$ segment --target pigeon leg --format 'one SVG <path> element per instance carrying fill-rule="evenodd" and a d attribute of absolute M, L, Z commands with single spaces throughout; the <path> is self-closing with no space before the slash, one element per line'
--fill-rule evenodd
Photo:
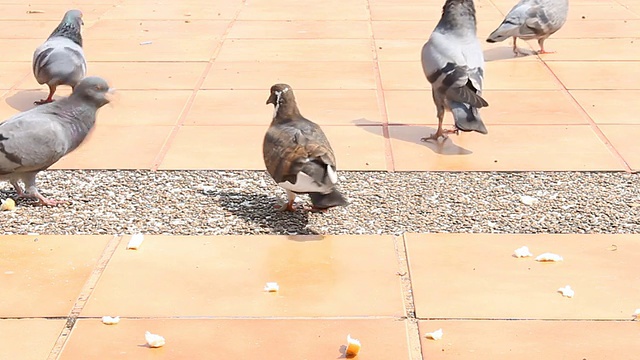
<path fill-rule="evenodd" d="M 35 184 L 36 177 L 36 173 L 30 173 L 23 178 L 25 185 L 26 190 L 23 196 L 28 197 L 35 198 L 39 200 L 39 204 L 49 206 L 55 206 L 59 204 L 64 204 L 69 202 L 65 201 L 61 201 L 50 199 L 45 198 L 44 196 L 40 194 Z"/>
<path fill-rule="evenodd" d="M 525 55 L 530 55 L 525 52 L 521 50 L 517 47 L 517 37 L 513 37 L 513 48 L 514 56 L 516 57 L 520 55 L 527 56 Z"/>
<path fill-rule="evenodd" d="M 54 101 L 52 98 L 56 90 L 56 86 L 48 85 L 49 87 L 49 93 L 48 98 L 33 102 L 35 103 L 33 104 L 40 105 L 52 102 Z"/>
<path fill-rule="evenodd" d="M 538 40 L 538 43 L 540 47 L 540 50 L 536 53 L 539 54 L 551 54 L 556 52 L 554 51 L 545 51 L 544 48 L 544 41 L 547 39 L 542 38 Z"/>
<path fill-rule="evenodd" d="M 294 207 L 294 202 L 296 198 L 296 194 L 288 190 L 286 190 L 288 199 L 286 206 L 282 205 L 278 205 L 276 208 L 280 211 L 284 211 L 295 212 L 296 210 L 295 205 Z"/>
<path fill-rule="evenodd" d="M 437 105 L 437 106 L 438 128 L 436 132 L 428 137 L 421 138 L 421 142 L 426 142 L 430 140 L 433 140 L 437 141 L 441 136 L 445 138 L 446 140 L 447 136 L 448 135 L 446 135 L 448 131 L 445 131 L 442 127 L 443 120 L 445 112 L 444 107 L 443 105 Z"/>
<path fill-rule="evenodd" d="M 17 179 L 14 179 L 10 180 L 10 183 L 14 188 L 17 193 L 17 197 L 19 198 L 24 197 L 24 191 L 20 185 L 19 184 Z"/>

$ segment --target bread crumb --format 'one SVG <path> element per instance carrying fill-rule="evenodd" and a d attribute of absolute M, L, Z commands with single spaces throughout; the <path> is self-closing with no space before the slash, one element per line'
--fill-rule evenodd
<path fill-rule="evenodd" d="M 571 298 L 575 295 L 575 291 L 568 285 L 564 286 L 566 287 L 560 288 L 558 289 L 558 293 L 559 291 L 564 297 L 568 297 Z"/>
<path fill-rule="evenodd" d="M 519 258 L 530 257 L 534 255 L 530 252 L 528 247 L 526 246 L 521 246 L 523 247 L 516 249 L 514 252 L 514 256 L 517 258 Z"/>
<path fill-rule="evenodd" d="M 137 234 L 132 236 L 129 242 L 128 241 L 127 249 L 138 250 L 144 240 L 144 236 L 141 234 Z"/>
<path fill-rule="evenodd" d="M 559 255 L 551 253 L 543 253 L 535 258 L 536 261 L 543 262 L 556 262 L 563 261 L 563 257 Z"/>
<path fill-rule="evenodd" d="M 165 345 L 165 338 L 159 335 L 150 333 L 148 330 L 145 334 L 145 339 L 148 345 L 153 348 L 157 348 L 161 347 Z"/>
<path fill-rule="evenodd" d="M 357 339 L 352 338 L 349 333 L 347 337 L 347 347 L 345 353 L 346 358 L 351 358 L 357 356 L 361 348 L 361 344 L 359 340 Z"/>
<path fill-rule="evenodd" d="M 118 324 L 120 320 L 119 316 L 114 317 L 108 316 L 103 316 L 102 319 L 103 324 L 109 325 L 113 325 Z"/>
<path fill-rule="evenodd" d="M 271 292 L 275 292 L 279 291 L 279 285 L 276 283 L 278 282 L 267 282 L 264 288 L 264 291 Z"/>

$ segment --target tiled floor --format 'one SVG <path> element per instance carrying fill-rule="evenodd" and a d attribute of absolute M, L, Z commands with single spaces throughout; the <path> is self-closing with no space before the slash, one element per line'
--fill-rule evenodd
<path fill-rule="evenodd" d="M 209 356 L 276 359 L 289 358 L 323 359 L 341 358 L 348 333 L 363 343 L 360 359 L 419 359 L 421 350 L 425 359 L 539 358 L 603 358 L 632 359 L 637 353 L 640 328 L 630 320 L 640 301 L 639 236 L 611 235 L 532 235 L 408 234 L 403 237 L 379 236 L 262 236 L 195 237 L 147 236 L 139 250 L 126 250 L 129 236 L 5 236 L 0 244 L 0 270 L 0 288 L 5 289 L 0 306 L 0 331 L 11 336 L 0 336 L 0 358 L 43 359 L 50 353 L 50 359 L 156 358 L 177 359 L 203 359 Z M 535 255 L 550 251 L 565 257 L 561 263 L 544 263 L 512 257 L 513 250 L 526 244 Z M 167 344 L 161 349 L 149 349 L 144 342 L 145 330 L 165 336 Z M 576 293 L 574 298 L 563 298 L 556 289 L 570 284 Z M 264 283 L 275 280 L 281 286 L 278 293 L 263 292 Z M 120 324 L 102 325 L 101 315 L 121 316 Z M 426 339 L 424 334 L 442 328 L 444 339 L 437 341 Z M 415 308 L 419 327 L 404 317 L 405 309 Z M 63 327 L 66 316 L 77 321 L 70 333 Z M 26 354 L 15 343 L 31 344 Z M 419 337 L 422 344 L 412 342 Z"/>
<path fill-rule="evenodd" d="M 118 100 L 100 111 L 97 128 L 85 144 L 53 167 L 59 169 L 264 169 L 260 146 L 273 109 L 265 103 L 270 85 L 283 81 L 294 87 L 302 113 L 323 126 L 335 150 L 340 170 L 436 171 L 640 170 L 636 140 L 640 135 L 640 119 L 634 106 L 640 94 L 640 3 L 636 0 L 571 0 L 569 22 L 545 44 L 557 54 L 513 58 L 509 42 L 489 44 L 484 41 L 516 0 L 477 0 L 478 32 L 486 57 L 485 97 L 491 105 L 481 111 L 490 134 L 461 134 L 441 143 L 423 143 L 418 139 L 434 131 L 436 120 L 430 89 L 419 64 L 420 48 L 440 17 L 442 0 L 337 0 L 319 1 L 269 0 L 3 0 L 0 15 L 0 46 L 6 50 L 0 62 L 0 118 L 28 109 L 47 93 L 31 75 L 32 50 L 46 38 L 70 5 L 84 11 L 84 39 L 90 74 L 104 77 L 118 90 Z M 409 234 L 402 237 L 368 236 L 290 237 L 192 237 L 148 236 L 139 251 L 126 250 L 127 236 L 3 236 L 0 243 L 0 359 L 197 359 L 220 358 L 283 359 L 343 359 L 347 333 L 364 343 L 358 359 L 635 359 L 640 351 L 640 329 L 630 316 L 640 305 L 640 236 Z M 514 249 L 527 244 L 535 254 L 548 251 L 564 255 L 562 263 L 549 264 L 511 257 Z M 144 332 L 148 330 L 167 337 L 167 346 L 153 350 L 144 345 Z M 104 315 L 123 316 L 119 325 L 104 326 L 98 318 Z M 564 298 L 555 290 L 568 284 L 576 290 L 575 298 Z M 281 286 L 279 293 L 264 293 L 263 285 L 276 280 Z M 426 340 L 425 334 L 442 327 L 443 340 Z M 519 41 L 521 49 L 537 49 L 535 42 Z M 70 92 L 61 87 L 59 97 Z"/>
<path fill-rule="evenodd" d="M 482 111 L 490 135 L 466 134 L 451 137 L 445 144 L 421 144 L 419 140 L 437 123 L 430 92 L 419 63 L 419 50 L 440 16 L 442 1 L 334 0 L 322 3 L 281 0 L 276 7 L 268 0 L 203 1 L 129 0 L 106 2 L 79 0 L 71 3 L 85 11 L 84 39 L 90 74 L 103 76 L 120 91 L 120 101 L 100 111 L 97 135 L 56 167 L 60 168 L 264 169 L 257 146 L 244 148 L 235 145 L 240 139 L 259 144 L 273 112 L 265 103 L 271 84 L 287 82 L 295 89 L 303 113 L 323 126 L 336 125 L 345 129 L 327 129 L 330 139 L 340 150 L 341 134 L 348 134 L 349 151 L 337 150 L 339 168 L 347 170 L 600 170 L 639 169 L 633 138 L 638 120 L 631 104 L 640 83 L 635 71 L 640 61 L 640 40 L 634 37 L 640 25 L 640 6 L 633 0 L 572 0 L 569 22 L 546 43 L 558 53 L 513 58 L 508 41 L 491 45 L 483 41 L 516 0 L 477 0 L 478 32 L 487 59 L 485 94 L 491 106 Z M 65 2 L 8 0 L 0 19 L 0 46 L 12 49 L 0 60 L 0 113 L 4 118 L 30 107 L 33 100 L 44 96 L 44 88 L 35 82 L 29 68 L 33 48 L 47 36 L 69 4 Z M 119 151 L 126 153 L 142 145 L 141 157 L 123 157 L 102 150 L 112 136 L 125 136 Z M 408 150 L 425 161 L 406 163 Z M 520 41 L 521 48 L 537 49 L 537 44 Z M 505 152 L 503 148 L 516 146 L 521 151 Z M 523 155 L 540 159 L 522 163 Z M 398 126 L 421 126 L 422 131 Z M 223 155 L 233 152 L 233 161 Z M 403 134 L 400 142 L 393 134 Z"/>

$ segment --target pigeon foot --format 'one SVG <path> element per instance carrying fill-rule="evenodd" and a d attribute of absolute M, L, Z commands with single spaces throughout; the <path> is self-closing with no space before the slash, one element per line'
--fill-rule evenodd
<path fill-rule="evenodd" d="M 294 205 L 292 200 L 291 202 L 287 202 L 286 205 L 282 204 L 278 204 L 273 207 L 278 211 L 284 212 L 286 211 L 290 212 L 294 212 L 296 211 L 296 207 Z"/>
<path fill-rule="evenodd" d="M 59 200 L 49 199 L 42 197 L 39 198 L 39 204 L 45 206 L 55 206 L 70 203 L 67 201 Z"/>
<path fill-rule="evenodd" d="M 454 127 L 455 128 L 447 130 L 443 129 L 439 129 L 433 134 L 428 137 L 421 138 L 421 142 L 426 142 L 430 140 L 434 140 L 437 141 L 441 136 L 445 141 L 448 137 L 448 134 L 452 134 L 452 133 L 457 135 L 459 134 L 459 130 L 458 129 Z"/>
<path fill-rule="evenodd" d="M 41 105 L 53 102 L 55 100 L 51 99 L 41 99 L 43 100 L 35 101 L 34 100 L 34 104 L 37 105 Z"/>

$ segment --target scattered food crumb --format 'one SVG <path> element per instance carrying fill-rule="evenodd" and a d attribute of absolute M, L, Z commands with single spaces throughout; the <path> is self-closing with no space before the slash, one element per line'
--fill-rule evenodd
<path fill-rule="evenodd" d="M 361 344 L 359 340 L 357 339 L 352 338 L 349 333 L 347 337 L 347 347 L 345 353 L 346 358 L 351 358 L 357 356 L 361 348 Z"/>
<path fill-rule="evenodd" d="M 607 250 L 612 251 L 617 251 L 618 248 L 617 245 L 613 244 L 611 245 L 607 248 Z"/>
<path fill-rule="evenodd" d="M 108 316 L 103 316 L 102 319 L 103 324 L 109 325 L 113 325 L 118 324 L 120 320 L 119 316 L 114 317 Z"/>
<path fill-rule="evenodd" d="M 147 45 L 152 44 L 152 41 L 144 41 L 139 43 L 141 44 L 139 45 Z"/>
<path fill-rule="evenodd" d="M 573 289 L 568 285 L 564 286 L 566 287 L 560 288 L 558 289 L 558 293 L 559 291 L 562 295 L 562 296 L 571 298 L 573 297 L 575 293 Z"/>
<path fill-rule="evenodd" d="M 438 340 L 442 339 L 443 335 L 443 330 L 441 329 L 439 329 L 433 332 L 427 333 L 426 332 L 425 336 L 427 339 Z"/>
<path fill-rule="evenodd" d="M 637 309 L 636 309 L 633 315 L 633 319 L 636 321 L 640 321 L 640 308 L 639 308 Z"/>
<path fill-rule="evenodd" d="M 535 258 L 535 261 L 544 262 L 556 262 L 563 261 L 563 257 L 559 255 L 551 253 L 543 253 Z"/>
<path fill-rule="evenodd" d="M 202 186 L 202 190 L 203 194 L 207 195 L 214 194 L 216 190 L 216 187 L 214 186 Z"/>
<path fill-rule="evenodd" d="M 144 240 L 144 236 L 141 234 L 136 234 L 131 237 L 131 238 L 127 246 L 127 249 L 138 250 Z"/>
<path fill-rule="evenodd" d="M 520 198 L 521 202 L 526 205 L 533 205 L 538 203 L 540 201 L 536 198 L 531 196 L 523 195 Z"/>
<path fill-rule="evenodd" d="M 534 255 L 530 252 L 528 247 L 526 246 L 522 246 L 522 247 L 515 250 L 514 252 L 514 256 L 517 258 L 530 257 Z"/>
<path fill-rule="evenodd" d="M 264 288 L 264 291 L 271 292 L 275 292 L 279 291 L 279 285 L 276 283 L 278 282 L 267 282 Z"/>
<path fill-rule="evenodd" d="M 27 10 L 26 14 L 40 14 L 45 12 L 41 10 Z"/>
<path fill-rule="evenodd" d="M 155 348 L 161 347 L 165 345 L 165 338 L 159 335 L 150 333 L 148 330 L 145 334 L 145 339 L 147 343 L 150 347 Z"/>
<path fill-rule="evenodd" d="M 12 198 L 8 198 L 5 200 L 1 201 L 0 210 L 1 211 L 10 211 L 15 210 L 16 205 L 14 200 Z"/>

